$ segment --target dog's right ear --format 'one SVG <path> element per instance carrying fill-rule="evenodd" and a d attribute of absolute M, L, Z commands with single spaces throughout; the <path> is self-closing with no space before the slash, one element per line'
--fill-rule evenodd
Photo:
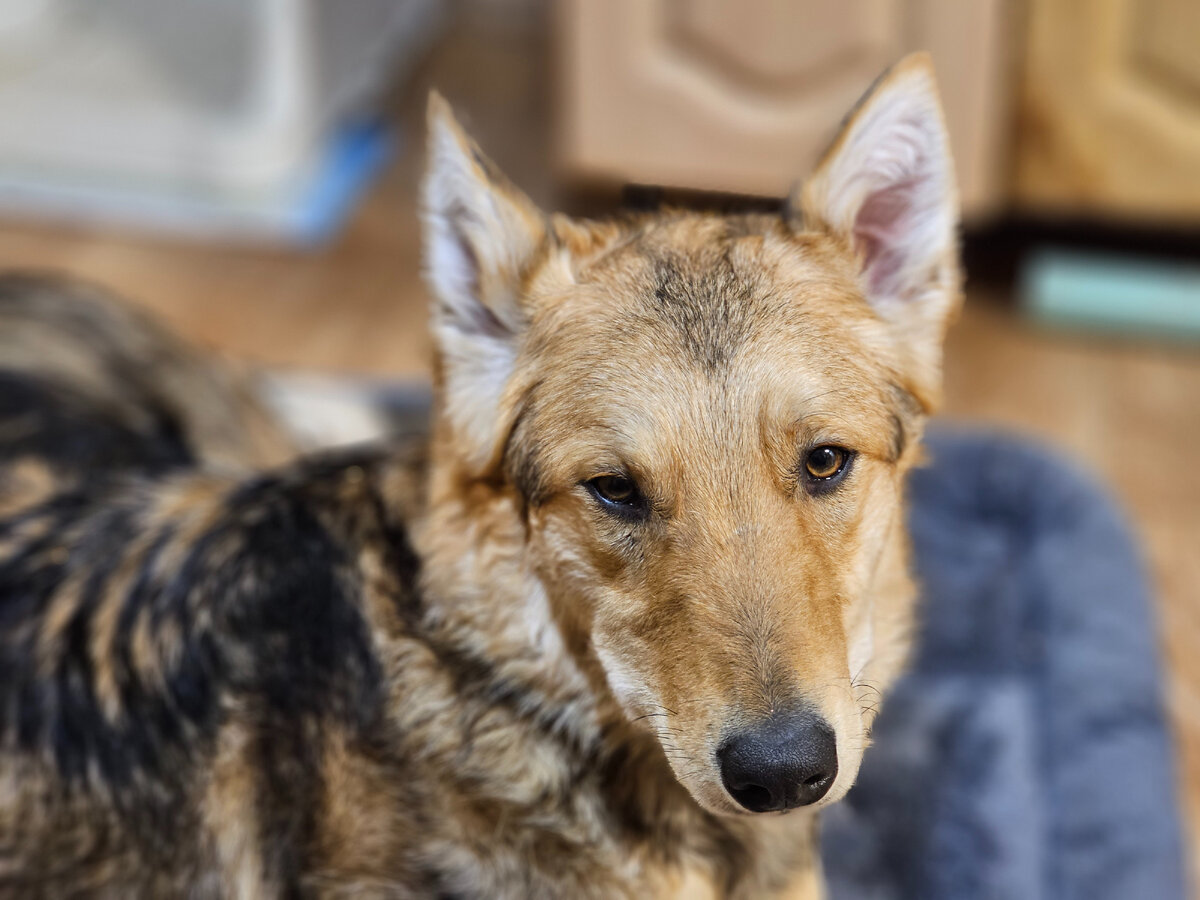
<path fill-rule="evenodd" d="M 507 427 L 502 395 L 512 372 L 525 321 L 520 294 L 523 277 L 547 235 L 544 215 L 496 169 L 457 123 L 448 103 L 436 92 L 430 95 L 428 110 L 428 162 L 422 190 L 425 271 L 435 299 L 432 326 L 440 357 L 444 415 L 448 416 L 463 455 L 478 472 L 497 459 Z"/>

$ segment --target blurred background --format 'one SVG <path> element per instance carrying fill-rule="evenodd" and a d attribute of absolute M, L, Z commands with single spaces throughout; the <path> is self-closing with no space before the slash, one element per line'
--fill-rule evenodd
<path fill-rule="evenodd" d="M 415 204 L 426 92 L 437 85 L 489 153 L 538 203 L 570 212 L 598 215 L 628 204 L 762 205 L 806 172 L 846 111 L 880 71 L 909 50 L 929 49 L 938 69 L 961 185 L 968 280 L 966 311 L 948 339 L 946 415 L 1024 431 L 1065 451 L 1110 486 L 1135 523 L 1154 580 L 1185 807 L 1200 822 L 1200 2 L 1174 0 L 461 0 L 0 0 L 0 265 L 59 269 L 96 281 L 156 312 L 189 337 L 253 364 L 378 376 L 426 376 L 430 360 Z"/>

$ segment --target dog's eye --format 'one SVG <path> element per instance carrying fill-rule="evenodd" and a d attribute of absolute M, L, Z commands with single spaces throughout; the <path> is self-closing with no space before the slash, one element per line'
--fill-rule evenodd
<path fill-rule="evenodd" d="M 848 458 L 848 452 L 842 448 L 831 445 L 824 445 L 811 450 L 808 454 L 805 461 L 805 469 L 809 476 L 819 479 L 829 478 L 837 474 L 842 468 Z"/>
<path fill-rule="evenodd" d="M 643 505 L 643 498 L 635 482 L 626 476 L 611 474 L 594 477 L 585 483 L 588 488 L 606 507 L 624 512 L 637 512 Z"/>
<path fill-rule="evenodd" d="M 853 458 L 853 451 L 834 445 L 821 445 L 809 451 L 804 460 L 804 472 L 808 489 L 812 492 L 820 492 L 831 489 L 846 475 Z"/>

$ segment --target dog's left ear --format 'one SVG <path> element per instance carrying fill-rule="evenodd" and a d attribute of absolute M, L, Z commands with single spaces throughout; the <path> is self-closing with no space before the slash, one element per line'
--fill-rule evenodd
<path fill-rule="evenodd" d="M 958 208 L 951 157 L 930 57 L 924 53 L 910 55 L 880 77 L 855 108 L 809 180 L 789 199 L 789 216 L 802 219 L 804 229 L 826 231 L 848 246 L 858 261 L 864 293 L 874 310 L 892 329 L 905 362 L 907 386 L 929 411 L 941 400 L 941 346 L 945 331 L 961 301 L 957 240 Z"/>
<path fill-rule="evenodd" d="M 461 454 L 480 472 L 496 459 L 512 413 L 503 401 L 527 321 L 521 298 L 522 279 L 546 238 L 545 218 L 539 209 L 506 179 L 461 128 L 444 98 L 433 92 L 428 107 L 428 164 L 422 187 L 423 236 L 426 277 L 434 296 L 432 328 L 438 350 L 441 412 L 449 421 Z"/>

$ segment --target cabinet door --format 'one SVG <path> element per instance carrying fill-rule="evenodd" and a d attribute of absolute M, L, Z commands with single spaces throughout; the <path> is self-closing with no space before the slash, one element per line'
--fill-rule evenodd
<path fill-rule="evenodd" d="M 779 196 L 810 168 L 844 115 L 876 76 L 905 53 L 918 49 L 931 50 L 938 72 L 967 212 L 984 213 L 1003 195 L 1002 141 L 1007 136 L 1005 58 L 1007 42 L 1002 0 L 632 0 L 562 0 L 558 22 L 560 152 L 569 174 L 618 181 Z"/>
<path fill-rule="evenodd" d="M 1025 78 L 1020 101 L 1021 129 L 1017 157 L 1017 186 L 1021 203 L 1032 208 L 1094 213 L 1119 218 L 1200 220 L 1200 3 L 1195 0 L 1058 0 L 1030 4 Z"/>

